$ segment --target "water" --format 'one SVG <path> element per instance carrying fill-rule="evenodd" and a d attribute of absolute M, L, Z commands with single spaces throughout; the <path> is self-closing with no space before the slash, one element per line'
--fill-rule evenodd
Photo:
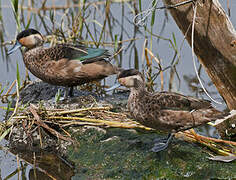
<path fill-rule="evenodd" d="M 138 67 L 141 71 L 145 63 L 145 59 L 142 59 L 143 54 L 142 50 L 146 34 L 149 47 L 151 42 L 150 35 L 141 27 L 136 31 L 132 21 L 134 16 L 131 12 L 134 10 L 132 5 L 128 2 L 124 4 L 124 10 L 125 18 L 122 20 L 122 7 L 120 3 L 112 3 L 110 9 L 110 15 L 119 22 L 112 25 L 112 29 L 108 28 L 105 38 L 101 38 L 103 42 L 111 42 L 117 34 L 118 40 L 122 35 L 122 40 L 138 38 L 130 44 L 131 41 L 125 42 L 121 45 L 125 48 L 122 52 L 122 58 L 118 57 L 118 62 L 122 67 L 129 68 Z M 207 97 L 204 93 L 200 93 L 201 89 L 200 84 L 193 84 L 198 87 L 196 91 L 192 91 L 186 79 L 191 78 L 196 76 L 194 71 L 192 59 L 191 50 L 187 42 L 184 42 L 182 49 L 180 52 L 180 60 L 177 66 L 177 70 L 180 82 L 175 74 L 172 90 L 188 95 L 196 96 L 207 99 Z M 22 59 L 21 51 L 18 51 L 7 58 L 5 52 L 1 53 L 0 60 L 0 70 L 1 74 L 0 79 L 0 83 L 4 85 L 12 83 L 16 78 L 16 64 L 18 63 L 21 76 L 23 80 L 25 76 L 25 68 Z M 17 31 L 16 23 L 11 6 L 10 1 L 1 1 L 1 12 L 3 17 L 0 28 L 4 41 L 9 41 L 14 39 Z M 175 52 L 170 46 L 169 41 L 163 40 L 159 40 L 153 36 L 152 43 L 152 51 L 161 61 L 163 67 L 169 66 Z M 2 149 L 1 153 L 0 166 L 1 177 L 4 178 L 17 170 L 17 160 L 15 155 L 8 152 Z M 54 11 L 48 11 L 44 14 L 41 10 L 41 15 L 44 15 L 45 27 L 40 18 L 31 11 L 24 10 L 23 14 L 26 20 L 29 15 L 33 14 L 30 27 L 39 30 L 44 34 L 46 34 L 45 26 L 49 26 L 50 30 L 53 26 L 60 27 L 59 23 L 52 24 L 49 19 L 49 14 Z M 168 15 L 168 20 L 162 33 L 161 36 L 172 40 L 174 34 L 179 49 L 184 37 L 178 28 L 170 15 Z M 89 17 L 85 21 L 90 25 L 92 33 L 96 33 L 92 27 L 94 7 L 96 10 L 97 22 L 103 23 L 104 10 L 102 0 L 100 5 L 94 4 L 94 6 L 90 6 L 85 15 Z M 213 85 L 207 85 L 211 82 L 204 70 L 202 68 L 201 73 L 201 77 L 204 81 L 204 85 L 209 91 L 212 97 L 220 102 L 222 100 L 216 89 Z M 154 34 L 160 35 L 162 25 L 165 17 L 164 10 L 156 12 L 153 33 Z M 231 13 L 230 18 L 234 26 L 236 23 L 236 18 L 234 9 L 236 8 L 236 1 L 230 1 Z M 169 90 L 170 71 L 168 70 L 164 72 L 164 90 Z M 53 6 L 51 5 L 62 6 L 71 1 L 58 1 L 47 1 L 46 6 Z M 25 162 L 21 160 L 22 166 L 25 170 L 26 179 L 30 179 L 28 175 L 33 166 L 29 163 L 24 166 Z M 64 19 L 64 10 L 57 10 L 55 16 L 55 22 L 60 22 L 63 17 Z M 161 85 L 159 76 L 155 82 L 154 90 L 160 90 Z M 115 80 L 115 77 L 108 77 L 105 84 L 112 85 Z M 101 26 L 95 23 L 98 33 L 101 32 Z M 225 105 L 213 105 L 220 109 L 225 109 Z M 219 1 L 225 9 L 226 7 L 226 1 Z M 148 18 L 148 28 L 152 28 L 150 26 L 151 14 Z M 142 10 L 148 7 L 148 3 L 143 3 Z M 107 46 L 104 47 L 113 51 L 114 47 Z M 41 7 L 41 2 L 38 1 L 35 6 Z M 17 179 L 18 174 L 16 173 L 11 179 Z M 4 111 L 0 110 L 1 115 L 3 120 Z M 3 147 L 8 142 L 1 142 Z M 11 46 L 4 46 L 3 50 L 7 47 L 8 50 Z M 154 67 L 153 69 L 153 73 L 158 72 Z M 24 6 L 27 7 L 28 2 L 24 2 Z M 31 80 L 36 78 L 30 74 Z M 153 66 L 159 65 L 153 61 Z M 0 103 L 0 106 L 7 106 L 5 104 Z M 123 21 L 123 27 L 119 26 Z M 99 35 L 95 36 L 98 40 Z M 135 53 L 137 49 L 137 57 Z M 116 63 L 116 61 L 111 62 Z"/>

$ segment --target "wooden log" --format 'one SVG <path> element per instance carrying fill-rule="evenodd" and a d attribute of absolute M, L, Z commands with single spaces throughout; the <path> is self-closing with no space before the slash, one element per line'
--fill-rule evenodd
<path fill-rule="evenodd" d="M 194 50 L 197 57 L 200 62 L 204 67 L 209 76 L 215 85 L 219 92 L 226 102 L 229 109 L 236 109 L 236 32 L 231 22 L 223 9 L 218 1 L 219 0 L 195 0 L 195 5 L 197 5 L 197 10 L 194 34 Z M 193 20 L 193 3 L 190 3 L 176 8 L 169 9 L 171 14 L 176 22 L 181 31 L 186 35 L 186 39 L 191 46 L 191 27 Z M 173 5 L 184 1 L 186 0 L 162 0 L 167 5 Z"/>

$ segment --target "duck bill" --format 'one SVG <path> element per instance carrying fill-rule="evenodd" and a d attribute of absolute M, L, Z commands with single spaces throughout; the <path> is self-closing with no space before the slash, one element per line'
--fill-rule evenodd
<path fill-rule="evenodd" d="M 121 84 L 116 84 L 111 87 L 104 90 L 107 92 L 111 91 L 121 86 Z"/>
<path fill-rule="evenodd" d="M 9 55 L 13 53 L 15 51 L 22 46 L 19 42 L 20 41 L 16 41 L 16 42 L 12 48 L 7 52 L 7 55 Z"/>

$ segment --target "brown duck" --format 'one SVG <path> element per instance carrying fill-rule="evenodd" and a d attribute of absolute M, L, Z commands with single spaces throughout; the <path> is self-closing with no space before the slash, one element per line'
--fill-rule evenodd
<path fill-rule="evenodd" d="M 148 127 L 170 133 L 168 138 L 165 143 L 157 143 L 152 150 L 156 152 L 160 151 L 166 148 L 172 137 L 174 133 L 192 128 L 220 118 L 224 118 L 227 114 L 219 111 L 212 107 L 210 101 L 198 99 L 171 92 L 160 92 L 152 93 L 148 92 L 145 88 L 145 81 L 143 75 L 138 71 L 134 69 L 130 69 L 122 71 L 118 74 L 118 80 L 120 84 L 127 87 L 131 90 L 128 101 L 128 108 L 130 112 L 132 117 L 140 123 Z"/>
<path fill-rule="evenodd" d="M 8 55 L 14 52 L 14 51 L 22 46 L 26 47 L 23 54 L 23 58 L 25 66 L 29 69 L 31 73 L 40 79 L 50 84 L 63 86 L 70 87 L 70 95 L 72 95 L 73 86 L 81 85 L 93 81 L 100 80 L 110 75 L 118 73 L 118 68 L 114 66 L 108 61 L 106 59 L 110 57 L 109 52 L 105 49 L 84 47 L 83 45 L 60 44 L 50 47 L 44 47 L 44 37 L 37 30 L 33 29 L 28 29 L 19 33 L 17 36 L 15 45 L 8 51 Z M 69 91 L 66 91 L 65 96 L 67 97 Z"/>

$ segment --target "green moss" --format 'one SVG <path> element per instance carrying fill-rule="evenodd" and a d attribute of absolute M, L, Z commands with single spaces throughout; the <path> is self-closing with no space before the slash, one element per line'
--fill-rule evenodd
<path fill-rule="evenodd" d="M 211 161 L 207 159 L 207 155 L 202 147 L 178 140 L 175 140 L 165 151 L 158 153 L 154 153 L 150 151 L 153 139 L 161 136 L 155 133 L 144 133 L 133 130 L 114 128 L 107 129 L 106 132 L 95 128 L 90 128 L 85 130 L 79 130 L 75 135 L 77 139 L 80 143 L 80 147 L 75 150 L 72 146 L 68 154 L 69 159 L 75 163 L 77 171 L 75 178 L 108 179 L 177 179 L 181 179 L 185 177 L 191 179 L 203 179 L 216 178 L 220 177 L 225 178 L 236 177 L 236 168 L 235 163 L 224 163 Z"/>

